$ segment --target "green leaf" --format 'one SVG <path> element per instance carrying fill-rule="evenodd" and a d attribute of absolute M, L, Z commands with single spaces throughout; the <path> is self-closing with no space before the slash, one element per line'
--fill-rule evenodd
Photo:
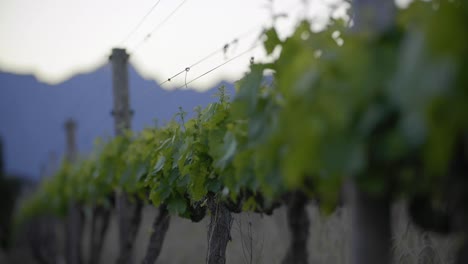
<path fill-rule="evenodd" d="M 155 207 L 157 207 L 162 203 L 163 199 L 161 197 L 161 193 L 156 190 L 151 190 L 150 195 L 150 199 L 152 203 Z"/>
<path fill-rule="evenodd" d="M 254 197 L 250 197 L 243 203 L 242 208 L 242 210 L 245 211 L 254 211 L 256 209 L 257 205 L 256 201 Z"/>
<path fill-rule="evenodd" d="M 208 179 L 206 185 L 207 183 L 207 190 L 211 192 L 216 193 L 220 191 L 222 186 L 221 183 L 222 182 L 218 179 Z"/>
<path fill-rule="evenodd" d="M 136 173 L 137 178 L 140 182 L 142 180 L 147 176 L 148 172 L 146 165 L 147 164 L 140 164 L 138 167 L 138 169 Z"/>
<path fill-rule="evenodd" d="M 177 195 L 176 196 L 172 196 L 169 200 L 168 198 L 167 205 L 168 211 L 172 214 L 176 214 L 180 215 L 184 214 L 187 208 L 186 202 L 185 199 Z"/>
<path fill-rule="evenodd" d="M 223 144 L 223 152 L 224 154 L 221 159 L 220 159 L 216 162 L 216 166 L 222 169 L 226 167 L 227 163 L 231 161 L 233 158 L 236 152 L 237 148 L 237 142 L 233 133 L 229 132 L 228 131 L 225 135 Z"/>
<path fill-rule="evenodd" d="M 199 175 L 193 175 L 192 178 L 192 184 L 190 189 L 190 193 L 192 197 L 193 200 L 198 201 L 202 199 L 207 193 L 206 180 L 205 175 L 197 174 Z"/>
<path fill-rule="evenodd" d="M 150 194 L 150 198 L 154 205 L 157 206 L 162 203 L 170 196 L 172 192 L 172 188 L 167 183 L 163 181 L 163 182 L 156 183 L 154 188 L 151 190 Z"/>
<path fill-rule="evenodd" d="M 153 169 L 152 174 L 152 175 L 156 175 L 158 172 L 162 170 L 165 164 L 166 160 L 167 159 L 163 156 L 160 156 Z"/>
<path fill-rule="evenodd" d="M 279 44 L 281 44 L 281 42 L 275 29 L 276 28 L 271 28 L 265 32 L 265 34 L 267 38 L 265 42 L 264 41 L 264 46 L 268 56 L 269 55 L 270 55 Z"/>
<path fill-rule="evenodd" d="M 171 184 L 171 185 L 175 183 L 179 178 L 180 177 L 180 173 L 178 169 L 172 169 L 168 179 L 169 184 Z"/>

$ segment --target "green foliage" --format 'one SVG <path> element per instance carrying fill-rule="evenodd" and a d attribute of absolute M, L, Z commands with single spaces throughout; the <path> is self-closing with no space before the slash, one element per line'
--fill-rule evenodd
<path fill-rule="evenodd" d="M 341 186 L 347 178 L 356 179 L 362 188 L 374 194 L 390 193 L 408 195 L 420 192 L 439 194 L 438 185 L 448 172 L 457 145 L 466 133 L 468 126 L 468 93 L 466 29 L 468 15 L 466 3 L 458 1 L 441 1 L 437 10 L 430 3 L 416 2 L 409 9 L 400 11 L 398 23 L 387 31 L 376 34 L 361 34 L 348 30 L 341 21 L 333 21 L 326 30 L 314 34 L 308 21 L 300 22 L 291 37 L 280 39 L 274 27 L 265 31 L 264 47 L 268 55 L 280 50 L 279 57 L 268 64 L 252 64 L 249 73 L 236 84 L 237 92 L 231 102 L 222 87 L 218 93 L 218 102 L 196 110 L 197 116 L 186 121 L 186 113 L 181 108 L 173 121 L 162 127 L 148 128 L 136 135 L 129 134 L 102 144 L 91 157 L 72 166 L 65 163 L 56 175 L 43 183 L 38 192 L 24 208 L 26 216 L 41 211 L 64 212 L 69 199 L 91 204 L 103 201 L 116 190 L 139 194 L 143 198 L 147 197 L 155 207 L 165 203 L 170 212 L 190 218 L 188 207 L 197 204 L 203 204 L 209 192 L 220 193 L 224 199 L 244 198 L 243 210 L 255 210 L 258 206 L 252 197 L 241 197 L 246 193 L 259 193 L 270 203 L 288 192 L 302 190 L 312 198 L 319 198 L 324 209 L 330 212 L 337 203 Z M 264 72 L 273 72 L 273 76 L 265 77 Z M 337 32 L 341 41 L 336 40 Z"/>

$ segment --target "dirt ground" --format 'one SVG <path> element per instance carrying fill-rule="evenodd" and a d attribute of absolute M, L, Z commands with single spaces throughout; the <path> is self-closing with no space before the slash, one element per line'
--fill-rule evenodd
<path fill-rule="evenodd" d="M 232 239 L 227 248 L 227 263 L 243 264 L 260 263 L 280 263 L 286 251 L 289 240 L 289 234 L 287 228 L 285 208 L 278 208 L 272 216 L 264 216 L 254 213 L 235 214 L 231 233 Z M 316 205 L 308 205 L 308 212 L 311 219 L 309 242 L 309 263 L 332 264 L 349 264 L 350 242 L 350 211 L 345 208 L 339 209 L 330 216 L 325 216 L 320 213 Z M 453 262 L 455 238 L 443 238 L 421 232 L 411 225 L 407 219 L 405 211 L 401 205 L 396 205 L 393 212 L 394 246 L 394 263 L 429 263 L 424 261 L 431 258 L 433 264 L 448 264 Z M 161 254 L 157 263 L 172 264 L 181 264 L 204 263 L 207 249 L 207 239 L 208 217 L 198 223 L 193 223 L 189 220 L 173 217 L 168 230 Z M 135 246 L 136 263 L 141 263 L 151 232 L 151 225 L 157 211 L 154 207 L 146 206 L 143 211 L 142 221 Z M 103 250 L 101 263 L 115 263 L 117 257 L 118 243 L 117 225 L 115 215 L 112 219 Z M 0 264 L 22 264 L 35 263 L 25 242 L 8 253 L 0 252 Z M 88 253 L 87 241 L 89 240 L 89 223 L 84 229 L 83 245 L 85 260 Z M 63 246 L 63 233 L 59 239 L 58 246 Z M 58 258 L 57 263 L 65 263 L 62 256 Z M 56 229 L 63 230 L 63 226 Z"/>

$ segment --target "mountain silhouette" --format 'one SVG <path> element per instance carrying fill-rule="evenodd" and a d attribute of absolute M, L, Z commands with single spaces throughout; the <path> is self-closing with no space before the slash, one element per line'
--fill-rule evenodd
<path fill-rule="evenodd" d="M 65 147 L 65 137 L 64 122 L 69 118 L 73 118 L 77 123 L 77 147 L 80 153 L 88 153 L 92 148 L 94 140 L 99 136 L 114 136 L 112 113 L 112 75 L 110 63 L 92 72 L 78 75 L 62 83 L 55 85 L 50 85 L 39 82 L 33 75 L 22 75 L 0 72 L 0 136 L 3 141 L 6 170 L 9 174 L 22 175 L 37 179 L 42 174 L 50 173 L 56 165 L 58 158 L 63 155 Z M 132 129 L 136 131 L 155 124 L 155 119 L 161 125 L 170 120 L 182 107 L 186 112 L 191 113 L 196 106 L 205 106 L 217 100 L 213 95 L 217 92 L 215 88 L 203 93 L 188 89 L 180 90 L 164 90 L 153 81 L 142 78 L 133 67 L 129 66 L 130 105 L 134 113 L 132 121 Z M 214 88 L 224 85 L 230 94 L 234 93 L 233 84 L 222 82 Z"/>

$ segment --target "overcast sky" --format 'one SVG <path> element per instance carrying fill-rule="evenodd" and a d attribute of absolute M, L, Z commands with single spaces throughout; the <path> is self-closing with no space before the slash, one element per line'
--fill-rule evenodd
<path fill-rule="evenodd" d="M 324 25 L 333 9 L 331 4 L 341 3 L 341 0 L 309 0 L 305 5 L 303 0 L 274 0 L 272 6 L 269 0 L 161 0 L 137 31 L 122 43 L 129 34 L 158 0 L 140 0 L 136 1 L 124 0 L 1 0 L 0 5 L 0 70 L 9 72 L 34 74 L 39 80 L 50 83 L 61 82 L 80 72 L 90 71 L 105 63 L 113 47 L 124 47 L 131 53 L 131 62 L 143 76 L 161 82 L 241 35 L 237 45 L 231 45 L 227 54 L 219 53 L 208 60 L 192 68 L 187 74 L 188 81 L 248 49 L 253 43 L 263 26 L 271 25 L 271 13 L 287 13 L 289 17 L 278 20 L 277 25 L 283 36 L 288 35 L 298 19 L 305 16 L 315 21 L 317 29 Z M 254 56 L 257 61 L 263 56 L 262 48 L 257 48 L 193 83 L 199 89 L 203 89 L 222 79 L 236 80 L 246 71 L 250 57 Z M 184 83 L 185 73 L 170 83 L 165 84 L 165 88 L 176 87 Z M 334 13 L 339 16 L 345 14 L 347 5 L 341 5 Z M 177 11 L 165 24 L 161 24 L 172 11 L 179 7 Z M 158 28 L 147 38 L 154 28 Z"/>

